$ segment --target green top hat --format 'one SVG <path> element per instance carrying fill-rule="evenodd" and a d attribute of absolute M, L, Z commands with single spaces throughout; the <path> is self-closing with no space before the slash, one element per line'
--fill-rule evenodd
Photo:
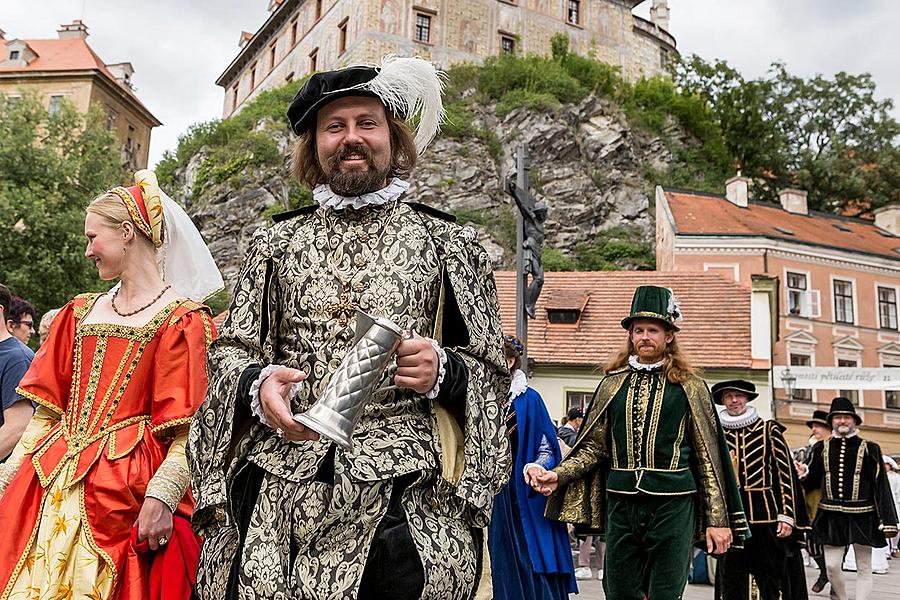
<path fill-rule="evenodd" d="M 677 299 L 671 289 L 649 285 L 647 286 L 639 286 L 635 291 L 632 302 L 630 315 L 621 321 L 623 328 L 628 329 L 632 321 L 636 319 L 655 319 L 663 322 L 667 329 L 677 331 L 681 329 L 674 323 L 682 318 Z"/>

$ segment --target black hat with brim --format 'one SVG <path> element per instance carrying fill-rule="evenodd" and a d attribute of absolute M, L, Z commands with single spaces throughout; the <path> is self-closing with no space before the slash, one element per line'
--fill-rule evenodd
<path fill-rule="evenodd" d="M 830 411 L 827 416 L 827 421 L 831 424 L 833 417 L 837 415 L 850 415 L 854 417 L 857 426 L 862 423 L 862 419 L 856 412 L 855 407 L 851 400 L 845 397 L 837 397 L 832 400 Z"/>
<path fill-rule="evenodd" d="M 351 96 L 361 96 L 379 98 L 377 94 L 359 86 L 367 83 L 376 77 L 379 71 L 377 68 L 368 66 L 355 66 L 333 71 L 316 73 L 311 76 L 295 96 L 288 109 L 287 114 L 291 127 L 296 134 L 301 135 L 311 127 L 315 122 L 318 111 L 327 104 L 338 99 Z"/>
<path fill-rule="evenodd" d="M 828 413 L 823 410 L 814 410 L 811 420 L 806 421 L 806 425 L 811 428 L 815 424 L 819 424 L 831 428 L 831 425 L 828 419 Z"/>
<path fill-rule="evenodd" d="M 739 392 L 746 395 L 750 401 L 758 397 L 755 385 L 751 382 L 744 380 L 729 380 L 717 383 L 711 388 L 711 393 L 716 404 L 722 404 L 721 396 L 725 391 L 730 390 Z"/>

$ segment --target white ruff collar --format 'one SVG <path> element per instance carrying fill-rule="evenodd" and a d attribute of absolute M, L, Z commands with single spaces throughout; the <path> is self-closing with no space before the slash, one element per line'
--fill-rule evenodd
<path fill-rule="evenodd" d="M 525 392 L 527 388 L 527 379 L 525 374 L 522 370 L 518 369 L 512 374 L 512 378 L 509 393 L 509 399 L 512 400 Z"/>
<path fill-rule="evenodd" d="M 661 359 L 661 360 L 655 363 L 651 364 L 647 364 L 641 363 L 636 355 L 630 355 L 628 361 L 630 366 L 635 370 L 648 372 L 658 370 L 663 366 L 665 359 Z"/>
<path fill-rule="evenodd" d="M 756 422 L 759 418 L 755 407 L 751 406 L 747 406 L 745 412 L 737 416 L 732 416 L 724 409 L 718 413 L 723 427 L 727 429 L 739 429 L 750 425 Z"/>
<path fill-rule="evenodd" d="M 392 178 L 384 188 L 355 197 L 346 197 L 335 194 L 327 184 L 319 184 L 313 191 L 313 197 L 320 207 L 328 209 L 341 210 L 348 208 L 359 209 L 365 206 L 379 206 L 387 203 L 397 198 L 409 188 L 410 184 L 398 178 Z"/>

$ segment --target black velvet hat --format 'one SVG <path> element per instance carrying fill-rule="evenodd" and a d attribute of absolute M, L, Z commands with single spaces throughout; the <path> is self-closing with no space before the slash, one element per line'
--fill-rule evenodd
<path fill-rule="evenodd" d="M 857 425 L 861 425 L 862 421 L 861 417 L 856 412 L 855 407 L 851 400 L 845 397 L 837 397 L 832 400 L 830 411 L 827 416 L 827 419 L 830 425 L 833 418 L 836 415 L 844 414 L 853 416 Z"/>
<path fill-rule="evenodd" d="M 366 66 L 354 66 L 333 71 L 316 73 L 311 76 L 295 96 L 288 110 L 287 115 L 292 128 L 296 134 L 300 135 L 310 127 L 314 122 L 319 109 L 326 104 L 337 99 L 349 96 L 358 96 L 379 97 L 374 93 L 358 87 L 374 79 L 378 73 L 377 68 Z"/>
<path fill-rule="evenodd" d="M 729 380 L 717 383 L 712 387 L 711 391 L 715 404 L 722 404 L 721 395 L 727 390 L 733 390 L 747 395 L 748 399 L 751 401 L 758 397 L 755 385 L 751 382 L 743 380 Z"/>
<path fill-rule="evenodd" d="M 415 142 L 420 154 L 438 132 L 445 113 L 442 102 L 443 74 L 429 62 L 419 57 L 404 58 L 385 56 L 379 66 L 358 65 L 332 71 L 316 73 L 311 76 L 296 95 L 288 108 L 287 116 L 293 131 L 300 136 L 314 125 L 318 111 L 331 101 L 350 96 L 377 97 L 393 115 L 415 122 Z"/>
<path fill-rule="evenodd" d="M 811 428 L 813 424 L 819 424 L 831 428 L 830 422 L 828 418 L 828 413 L 823 410 L 814 410 L 811 420 L 806 421 L 806 425 Z"/>

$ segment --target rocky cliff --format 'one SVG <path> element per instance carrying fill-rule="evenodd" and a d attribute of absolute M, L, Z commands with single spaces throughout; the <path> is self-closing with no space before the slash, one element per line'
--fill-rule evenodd
<path fill-rule="evenodd" d="M 596 261 L 589 268 L 652 268 L 654 227 L 650 200 L 655 182 L 652 174 L 667 171 L 676 161 L 672 149 L 693 143 L 673 121 L 658 136 L 629 125 L 624 112 L 608 100 L 590 94 L 580 102 L 549 110 L 518 108 L 499 116 L 495 102 L 470 107 L 471 129 L 479 135 L 442 135 L 429 147 L 411 177 L 410 198 L 451 213 L 478 229 L 483 244 L 498 268 L 509 268 L 514 264 L 515 204 L 502 190 L 503 176 L 513 171 L 516 147 L 525 142 L 533 159 L 530 180 L 535 196 L 549 205 L 545 247 L 545 267 L 552 269 L 579 268 L 579 259 L 600 254 L 600 267 Z M 201 147 L 183 166 L 174 171 L 174 194 L 197 222 L 229 284 L 233 282 L 250 238 L 256 229 L 269 223 L 269 215 L 298 203 L 296 187 L 289 179 L 286 162 L 293 136 L 284 124 L 265 118 L 256 123 L 255 132 L 273 139 L 283 160 L 269 164 L 234 168 L 235 172 L 217 182 L 203 175 L 213 160 L 207 147 Z M 611 243 L 619 251 L 604 254 Z"/>

